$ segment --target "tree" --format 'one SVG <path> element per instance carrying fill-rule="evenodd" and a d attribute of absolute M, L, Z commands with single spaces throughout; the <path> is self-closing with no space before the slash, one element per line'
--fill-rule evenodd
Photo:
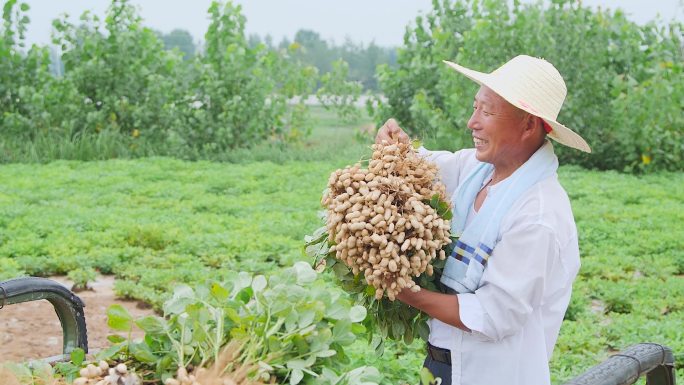
<path fill-rule="evenodd" d="M 320 73 L 326 73 L 331 71 L 332 67 L 332 63 L 336 58 L 331 58 L 331 51 L 326 41 L 322 39 L 318 33 L 310 30 L 298 30 L 295 36 L 294 41 L 300 45 L 301 49 L 298 55 L 303 62 L 313 65 L 318 69 Z"/>
<path fill-rule="evenodd" d="M 393 116 L 411 134 L 446 149 L 454 150 L 472 145 L 471 134 L 465 129 L 471 110 L 468 101 L 477 90 L 477 85 L 465 77 L 456 75 L 440 62 L 449 59 L 473 69 L 488 72 L 520 53 L 547 59 L 559 69 L 569 90 L 558 120 L 578 131 L 592 147 L 592 155 L 556 145 L 556 153 L 562 163 L 571 163 L 593 168 L 638 171 L 661 169 L 682 170 L 682 101 L 684 96 L 682 36 L 683 24 L 675 20 L 666 26 L 650 23 L 640 26 L 628 20 L 622 11 L 595 11 L 576 0 L 555 0 L 550 3 L 523 4 L 480 0 L 435 0 L 430 14 L 418 16 L 405 35 L 403 47 L 399 49 L 397 69 L 379 66 L 378 77 L 386 102 L 379 101 L 374 117 L 378 124 Z"/>
<path fill-rule="evenodd" d="M 186 30 L 180 29 L 175 29 L 167 34 L 159 33 L 159 35 L 164 44 L 165 48 L 171 50 L 169 49 L 178 48 L 184 55 L 184 59 L 188 59 L 195 55 L 196 49 L 193 39 L 192 35 Z"/>

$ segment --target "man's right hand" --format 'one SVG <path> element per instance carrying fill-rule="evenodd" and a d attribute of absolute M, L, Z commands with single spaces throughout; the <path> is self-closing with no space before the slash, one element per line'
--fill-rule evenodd
<path fill-rule="evenodd" d="M 382 143 L 383 140 L 389 143 L 410 143 L 410 139 L 408 135 L 402 130 L 398 124 L 395 119 L 390 118 L 383 126 L 379 129 L 375 139 L 375 143 Z"/>

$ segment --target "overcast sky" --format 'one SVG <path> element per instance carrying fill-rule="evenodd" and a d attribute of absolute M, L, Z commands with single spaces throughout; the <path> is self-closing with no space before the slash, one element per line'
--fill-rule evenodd
<path fill-rule="evenodd" d="M 253 33 L 263 36 L 270 34 L 276 43 L 286 37 L 291 40 L 298 29 L 310 29 L 316 31 L 325 39 L 341 43 L 347 38 L 366 44 L 372 41 L 381 46 L 401 46 L 405 27 L 419 14 L 429 12 L 432 0 L 238 0 L 247 19 L 246 28 L 248 34 Z M 203 40 L 208 24 L 207 10 L 212 0 L 131 0 L 138 8 L 146 26 L 165 32 L 178 28 L 189 30 L 196 41 Z M 28 28 L 27 39 L 29 43 L 47 44 L 50 40 L 51 21 L 65 13 L 69 14 L 72 21 L 76 21 L 83 11 L 90 10 L 98 15 L 104 15 L 110 0 L 23 0 L 31 6 L 29 13 L 31 22 Z M 644 23 L 653 19 L 658 15 L 665 20 L 684 18 L 684 0 L 583 0 L 582 4 L 607 8 L 621 7 L 635 22 Z"/>

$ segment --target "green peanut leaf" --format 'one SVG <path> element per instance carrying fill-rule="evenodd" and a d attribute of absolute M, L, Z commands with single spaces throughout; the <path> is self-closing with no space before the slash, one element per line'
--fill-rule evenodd
<path fill-rule="evenodd" d="M 85 352 L 83 349 L 79 348 L 75 348 L 70 354 L 70 359 L 72 363 L 76 366 L 80 367 L 84 361 L 85 357 Z"/>
<path fill-rule="evenodd" d="M 293 369 L 290 374 L 290 384 L 293 385 L 300 383 L 304 376 L 304 372 L 300 369 Z M 289 367 L 289 363 L 288 361 L 288 365 Z"/>
<path fill-rule="evenodd" d="M 117 344 L 126 341 L 126 337 L 125 339 L 124 337 L 114 334 L 107 336 L 107 340 L 115 344 Z"/>
<path fill-rule="evenodd" d="M 162 318 L 154 316 L 146 316 L 135 321 L 135 324 L 147 334 L 160 334 L 165 333 L 168 327 L 167 322 Z"/>
<path fill-rule="evenodd" d="M 229 291 L 218 283 L 214 283 L 211 285 L 211 289 L 210 291 L 212 296 L 218 300 L 221 301 L 225 301 L 229 296 Z"/>
<path fill-rule="evenodd" d="M 115 304 L 110 306 L 107 310 L 107 317 L 108 315 L 107 325 L 111 328 L 118 331 L 123 331 L 127 332 L 131 330 L 132 324 L 132 318 L 130 314 L 123 306 L 118 304 Z"/>
<path fill-rule="evenodd" d="M 365 307 L 360 305 L 356 305 L 351 308 L 349 314 L 350 320 L 353 322 L 359 322 L 363 321 L 366 317 L 367 315 L 367 311 Z"/>

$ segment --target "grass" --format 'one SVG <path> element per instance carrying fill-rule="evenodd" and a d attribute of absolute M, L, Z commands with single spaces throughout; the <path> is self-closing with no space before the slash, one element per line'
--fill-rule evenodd
<path fill-rule="evenodd" d="M 298 134 L 291 141 L 269 140 L 249 148 L 239 148 L 216 153 L 206 152 L 197 149 L 183 148 L 148 141 L 141 137 L 135 138 L 119 132 L 105 131 L 67 137 L 48 132 L 29 141 L 22 138 L 7 136 L 0 138 L 0 163 L 46 163 L 58 160 L 78 160 L 85 161 L 115 159 L 132 159 L 144 157 L 166 156 L 190 160 L 207 160 L 241 164 L 262 161 L 269 161 L 277 163 L 293 161 L 320 161 L 337 159 L 343 162 L 358 158 L 366 149 L 369 137 L 359 135 L 359 129 L 370 126 L 368 115 L 362 110 L 359 120 L 354 122 L 342 122 L 332 113 L 319 106 L 311 106 L 309 110 L 311 135 Z"/>
<path fill-rule="evenodd" d="M 310 139 L 294 147 L 261 147 L 225 156 L 234 163 L 193 162 L 161 157 L 84 162 L 63 160 L 42 164 L 0 164 L 0 280 L 22 274 L 49 275 L 91 267 L 118 277 L 116 289 L 121 295 L 138 298 L 159 306 L 176 282 L 198 283 L 210 279 L 220 280 L 232 269 L 266 273 L 303 259 L 302 238 L 319 226 L 319 198 L 331 171 L 357 160 L 369 147 L 353 139 L 361 124 L 338 124 L 334 117 L 320 110 L 314 112 L 318 121 Z M 675 350 L 678 367 L 684 367 L 684 237 L 684 173 L 664 173 L 642 176 L 584 170 L 576 167 L 560 167 L 559 176 L 571 198 L 580 236 L 582 267 L 574 288 L 573 297 L 551 364 L 554 384 L 563 382 L 630 344 L 647 341 L 666 344 Z M 361 340 L 351 351 L 352 360 L 377 366 L 386 377 L 386 383 L 417 382 L 417 370 L 422 362 L 421 344 L 391 346 L 384 357 L 376 357 Z"/>
<path fill-rule="evenodd" d="M 278 163 L 296 161 L 334 161 L 342 163 L 358 160 L 367 151 L 371 141 L 370 136 L 364 136 L 360 134 L 361 129 L 372 126 L 367 115 L 363 114 L 359 120 L 354 122 L 342 122 L 332 113 L 325 110 L 321 107 L 311 107 L 311 134 L 301 141 L 292 143 L 275 142 L 267 142 L 248 149 L 239 149 L 217 155 L 214 160 L 235 163 L 244 163 L 266 161 Z"/>
<path fill-rule="evenodd" d="M 118 132 L 108 131 L 103 131 L 96 134 L 85 134 L 72 137 L 66 137 L 49 132 L 38 136 L 29 141 L 24 138 L 6 136 L 0 139 L 0 162 L 5 163 L 21 162 L 26 163 L 44 163 L 59 159 L 76 160 L 101 160 L 117 158 L 130 158 L 138 154 L 154 154 L 150 147 L 140 148 L 130 137 Z"/>

